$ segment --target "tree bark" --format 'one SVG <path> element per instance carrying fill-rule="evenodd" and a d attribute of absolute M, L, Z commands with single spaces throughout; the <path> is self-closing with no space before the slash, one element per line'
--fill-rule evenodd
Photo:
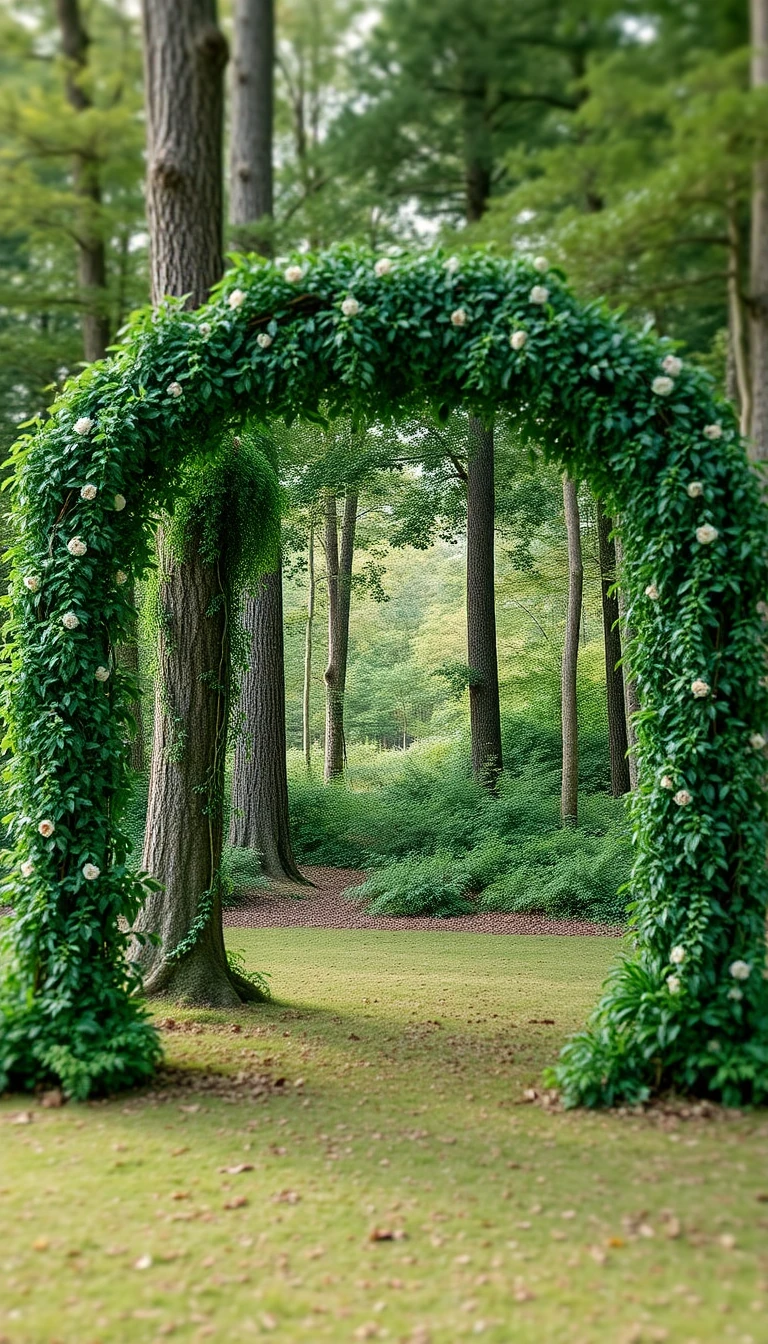
<path fill-rule="evenodd" d="M 284 671 L 282 567 L 280 563 L 276 570 L 263 576 L 259 594 L 245 603 L 245 627 L 252 639 L 249 666 L 243 678 L 240 704 L 247 719 L 236 743 L 232 781 L 232 807 L 229 837 L 230 845 L 259 851 L 264 874 L 273 879 L 294 882 L 304 881 L 294 859 L 290 838 L 286 760 L 285 690 Z"/>
<path fill-rule="evenodd" d="M 633 792 L 638 784 L 637 739 L 634 723 L 634 716 L 640 708 L 636 682 L 626 665 L 623 669 L 623 678 L 625 702 L 625 717 L 628 747 L 628 763 L 630 788 Z M 634 631 L 627 625 L 625 596 L 622 578 L 623 555 L 620 537 L 615 538 L 616 569 L 619 576 L 618 602 L 624 648 L 628 646 L 634 637 Z"/>
<path fill-rule="evenodd" d="M 305 636 L 304 674 L 302 704 L 302 731 L 304 759 L 307 770 L 311 770 L 310 705 L 313 644 L 313 632 L 316 590 L 315 580 L 314 521 L 309 524 L 308 545 L 308 580 L 307 613 Z"/>
<path fill-rule="evenodd" d="M 618 596 L 615 590 L 616 580 L 616 549 L 612 535 L 614 521 L 604 513 L 600 500 L 596 500 L 596 507 L 606 674 L 606 688 L 611 780 L 611 792 L 614 797 L 624 796 L 630 789 L 624 679 L 621 661 L 622 657 Z"/>
<path fill-rule="evenodd" d="M 347 670 L 352 571 L 358 500 L 358 491 L 346 489 L 340 548 L 339 544 L 336 494 L 329 490 L 325 497 L 325 541 L 328 599 L 328 662 L 324 676 L 326 691 L 326 727 L 324 776 L 327 783 L 343 775 L 346 758 L 344 723 L 344 704 Z"/>
<path fill-rule="evenodd" d="M 752 456 L 759 461 L 768 459 L 768 159 L 755 164 L 753 172 L 750 265 L 750 308 L 751 422 L 750 427 Z M 768 0 L 750 0 L 751 84 L 754 89 L 768 84 Z"/>
<path fill-rule="evenodd" d="M 239 229 L 237 241 L 241 247 L 245 244 L 265 253 L 269 251 L 266 238 L 256 229 L 253 238 L 243 239 L 244 227 L 271 217 L 273 212 L 273 172 L 272 167 L 274 52 L 274 0 L 235 0 L 233 22 L 232 85 L 230 160 L 230 222 Z"/>
<path fill-rule="evenodd" d="M 735 191 L 729 190 L 727 221 L 728 247 L 727 280 L 728 310 L 728 353 L 727 390 L 738 407 L 741 431 L 745 436 L 749 434 L 752 420 L 752 395 L 750 373 L 745 340 L 744 310 L 741 281 L 741 248 Z"/>
<path fill-rule="evenodd" d="M 583 568 L 580 521 L 576 482 L 566 474 L 563 478 L 563 496 L 568 549 L 568 563 L 569 583 L 561 685 L 562 715 L 562 772 L 561 817 L 564 825 L 578 825 L 578 754 L 577 674 L 579 637 L 583 591 Z"/>
<path fill-rule="evenodd" d="M 466 602 L 472 768 L 476 777 L 494 789 L 503 765 L 502 754 L 495 607 L 495 514 L 494 433 L 474 417 L 470 417 L 467 477 L 467 515 Z"/>
<path fill-rule="evenodd" d="M 219 883 L 229 682 L 228 610 L 217 568 L 202 563 L 193 536 L 183 563 L 168 554 L 161 530 L 158 541 L 161 570 L 159 602 L 162 613 L 152 761 L 143 865 L 164 887 L 143 908 L 136 927 L 160 933 L 161 947 L 145 946 L 140 953 L 148 990 L 193 1003 L 224 1007 L 257 994 L 229 972 L 223 940 Z M 148 161 L 147 194 L 153 303 L 168 295 L 187 295 L 189 307 L 202 303 L 222 270 L 222 170 L 223 77 L 227 48 L 217 24 L 214 0 L 143 0 Z M 184 943 L 190 943 L 183 955 L 174 955 Z"/>

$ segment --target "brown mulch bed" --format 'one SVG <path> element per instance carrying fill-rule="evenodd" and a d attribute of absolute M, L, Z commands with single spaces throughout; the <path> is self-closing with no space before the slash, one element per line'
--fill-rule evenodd
<path fill-rule="evenodd" d="M 619 926 L 576 920 L 547 918 L 540 915 L 485 912 L 449 918 L 372 916 L 365 914 L 362 902 L 343 896 L 344 890 L 361 885 L 366 875 L 358 870 L 323 867 L 304 867 L 304 875 L 315 885 L 305 890 L 296 888 L 296 895 L 277 890 L 254 891 L 247 903 L 224 911 L 224 924 L 231 927 L 251 928 L 264 927 L 301 927 L 394 930 L 448 931 L 494 934 L 597 936 L 621 936 L 624 930 Z"/>

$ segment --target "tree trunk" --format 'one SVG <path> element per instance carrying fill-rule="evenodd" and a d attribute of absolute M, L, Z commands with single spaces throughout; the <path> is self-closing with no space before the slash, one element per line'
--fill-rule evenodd
<path fill-rule="evenodd" d="M 634 716 L 640 708 L 636 682 L 632 676 L 629 668 L 625 666 L 623 670 L 623 677 L 625 704 L 625 717 L 628 747 L 628 763 L 630 786 L 631 791 L 636 790 L 638 779 L 637 748 L 637 739 L 634 723 Z M 627 623 L 625 598 L 622 577 L 623 555 L 620 537 L 616 537 L 615 544 L 616 567 L 619 577 L 618 604 L 625 649 L 633 641 L 634 633 Z"/>
<path fill-rule="evenodd" d="M 235 0 L 233 20 L 232 86 L 230 161 L 230 223 L 238 228 L 237 244 L 268 253 L 267 239 L 256 229 L 252 238 L 243 238 L 244 227 L 272 217 L 273 210 L 272 138 L 273 134 L 274 0 Z"/>
<path fill-rule="evenodd" d="M 202 563 L 193 537 L 183 564 L 168 555 L 161 532 L 157 541 L 162 568 L 158 601 L 164 617 L 160 634 L 153 748 L 143 865 L 164 887 L 143 908 L 136 927 L 160 932 L 161 947 L 146 946 L 140 951 L 148 990 L 200 1004 L 224 1007 L 256 994 L 230 973 L 224 948 L 219 888 L 229 677 L 225 603 L 218 601 L 223 589 L 216 568 Z M 222 270 L 222 176 L 223 72 L 228 48 L 216 22 L 215 0 L 143 0 L 148 161 L 147 194 L 153 303 L 168 295 L 187 295 L 190 307 L 202 303 Z"/>
<path fill-rule="evenodd" d="M 749 365 L 746 351 L 744 313 L 741 279 L 741 247 L 735 190 L 729 190 L 727 221 L 728 247 L 727 280 L 728 310 L 728 344 L 727 391 L 738 407 L 741 431 L 746 437 L 750 432 L 752 413 L 752 396 Z"/>
<path fill-rule="evenodd" d="M 568 568 L 569 576 L 568 599 L 562 669 L 561 693 L 562 705 L 562 775 L 561 816 L 564 825 L 576 825 L 578 821 L 578 744 L 577 675 L 579 636 L 583 591 L 583 568 L 579 509 L 576 482 L 566 474 L 563 478 L 563 495 L 568 548 Z"/>
<path fill-rule="evenodd" d="M 278 881 L 304 882 L 294 858 L 290 838 L 287 785 L 283 621 L 282 567 L 279 563 L 276 570 L 262 577 L 260 593 L 245 603 L 245 627 L 251 637 L 251 649 L 249 667 L 243 678 L 240 702 L 246 721 L 236 743 L 232 781 L 232 806 L 229 837 L 230 845 L 259 851 L 264 874 Z"/>
<path fill-rule="evenodd" d="M 313 629 L 315 606 L 315 594 L 314 520 L 309 524 L 308 547 L 308 580 L 307 613 L 305 637 L 304 674 L 302 706 L 302 728 L 304 760 L 308 772 L 311 768 L 310 707 L 313 641 Z"/>
<path fill-rule="evenodd" d="M 324 777 L 327 782 L 343 776 L 346 757 L 344 722 L 344 703 L 347 669 L 352 571 L 358 500 L 357 490 L 346 489 L 340 552 L 339 548 L 336 494 L 327 490 L 325 500 L 325 540 L 328 598 L 328 662 L 324 676 L 326 691 L 326 728 Z"/>
<path fill-rule="evenodd" d="M 768 159 L 754 164 L 753 177 L 750 273 L 750 339 L 752 412 L 750 429 L 752 442 L 752 455 L 757 460 L 768 460 Z M 768 84 L 768 0 L 750 0 L 751 84 L 754 89 Z"/>
<path fill-rule="evenodd" d="M 502 751 L 495 610 L 495 498 L 493 430 L 470 416 L 467 479 L 467 597 L 466 602 L 472 768 L 476 777 L 494 789 L 502 768 Z"/>
<path fill-rule="evenodd" d="M 606 686 L 611 778 L 611 792 L 614 797 L 622 797 L 630 788 L 624 680 L 621 662 L 622 654 L 618 598 L 616 588 L 616 548 L 612 536 L 613 522 L 604 512 L 600 501 L 596 499 L 596 507 L 606 674 Z"/>

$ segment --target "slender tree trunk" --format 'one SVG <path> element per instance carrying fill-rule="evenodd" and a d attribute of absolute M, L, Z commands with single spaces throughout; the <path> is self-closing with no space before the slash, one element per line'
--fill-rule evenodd
<path fill-rule="evenodd" d="M 232 88 L 230 152 L 230 223 L 237 228 L 237 242 L 268 253 L 268 239 L 259 229 L 253 230 L 253 237 L 244 238 L 245 227 L 271 218 L 273 211 L 273 176 L 272 163 L 274 55 L 274 0 L 235 0 L 233 19 Z"/>
<path fill-rule="evenodd" d="M 304 674 L 302 706 L 303 751 L 307 771 L 311 769 L 310 705 L 313 643 L 313 630 L 316 594 L 314 540 L 314 520 L 309 524 L 308 545 L 308 579 L 307 612 L 305 639 Z"/>
<path fill-rule="evenodd" d="M 495 498 L 493 430 L 470 416 L 467 479 L 467 637 L 472 765 L 475 776 L 494 789 L 503 765 L 502 752 L 495 609 Z"/>
<path fill-rule="evenodd" d="M 163 616 L 160 637 L 153 748 L 143 865 L 164 887 L 143 908 L 136 927 L 159 932 L 162 944 L 141 949 L 148 991 L 196 1003 L 225 1006 L 255 995 L 230 973 L 224 951 L 219 881 L 222 842 L 225 753 L 229 688 L 228 610 L 217 568 L 202 562 L 193 536 L 183 563 L 168 554 L 161 529 L 158 542 L 161 571 L 159 601 Z M 167 295 L 188 295 L 190 307 L 202 303 L 222 270 L 222 168 L 223 74 L 228 49 L 217 24 L 214 0 L 143 0 L 148 161 L 147 194 L 153 303 Z"/>
<path fill-rule="evenodd" d="M 626 665 L 623 669 L 623 677 L 625 704 L 625 717 L 628 747 L 628 763 L 630 786 L 631 791 L 636 790 L 638 779 L 637 748 L 637 739 L 633 718 L 640 708 L 636 682 Z M 620 537 L 616 536 L 615 543 L 616 569 L 619 576 L 618 603 L 624 650 L 634 639 L 634 632 L 628 625 L 626 615 L 625 589 L 622 577 L 623 555 Z"/>
<path fill-rule="evenodd" d="M 768 460 L 768 159 L 755 164 L 753 175 L 750 272 L 750 343 L 752 408 L 751 423 L 752 455 L 757 460 Z M 753 89 L 768 85 L 768 0 L 750 0 L 751 82 Z"/>
<path fill-rule="evenodd" d="M 352 571 L 358 500 L 357 490 L 347 489 L 345 498 L 340 551 L 339 544 L 336 494 L 327 490 L 325 500 L 325 540 L 328 598 L 328 661 L 324 677 L 326 689 L 326 728 L 324 776 L 327 782 L 343 776 L 346 757 L 344 722 L 344 703 L 347 669 Z"/>
<path fill-rule="evenodd" d="M 735 191 L 730 189 L 727 218 L 728 246 L 727 284 L 728 302 L 728 391 L 739 408 L 741 433 L 749 435 L 752 419 L 752 397 L 750 371 L 746 348 L 746 339 L 741 282 L 741 241 L 739 232 Z"/>
<path fill-rule="evenodd" d="M 569 587 L 562 669 L 561 693 L 562 703 L 562 777 L 561 816 L 564 825 L 576 825 L 578 821 L 578 753 L 577 674 L 579 638 L 583 592 L 583 568 L 580 521 L 576 482 L 566 474 L 563 478 L 563 496 L 568 548 Z"/>
<path fill-rule="evenodd" d="M 264 873 L 272 879 L 296 882 L 304 881 L 295 861 L 290 840 L 286 762 L 285 691 L 284 670 L 282 568 L 279 563 L 277 570 L 263 576 L 259 596 L 247 600 L 245 626 L 252 638 L 249 668 L 242 679 L 241 706 L 246 708 L 248 720 L 236 743 L 232 781 L 232 809 L 229 838 L 233 846 L 258 850 Z"/>
<path fill-rule="evenodd" d="M 616 548 L 612 537 L 613 521 L 604 513 L 601 503 L 598 499 L 596 503 L 606 675 L 606 687 L 612 796 L 619 797 L 627 793 L 630 787 L 624 680 L 621 662 L 622 654 L 618 598 L 616 589 Z"/>

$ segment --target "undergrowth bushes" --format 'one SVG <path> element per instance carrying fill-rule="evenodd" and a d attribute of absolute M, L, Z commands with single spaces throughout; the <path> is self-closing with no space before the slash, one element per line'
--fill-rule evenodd
<path fill-rule="evenodd" d="M 605 735 L 599 726 L 582 734 L 580 745 L 580 825 L 564 831 L 559 818 L 560 742 L 558 727 L 536 722 L 528 714 L 508 717 L 505 750 L 506 769 L 495 797 L 474 781 L 467 765 L 468 751 L 464 742 L 422 742 L 405 753 L 380 753 L 382 769 L 378 778 L 372 753 L 364 750 L 358 767 L 353 754 L 346 781 L 326 787 L 319 775 L 307 775 L 298 755 L 290 759 L 289 786 L 294 844 L 300 862 L 366 869 L 369 879 L 354 895 L 366 897 L 371 914 L 452 916 L 474 908 L 507 911 L 540 911 L 553 915 L 622 922 L 626 898 L 618 892 L 629 877 L 630 857 L 623 803 L 607 795 L 608 771 Z"/>

